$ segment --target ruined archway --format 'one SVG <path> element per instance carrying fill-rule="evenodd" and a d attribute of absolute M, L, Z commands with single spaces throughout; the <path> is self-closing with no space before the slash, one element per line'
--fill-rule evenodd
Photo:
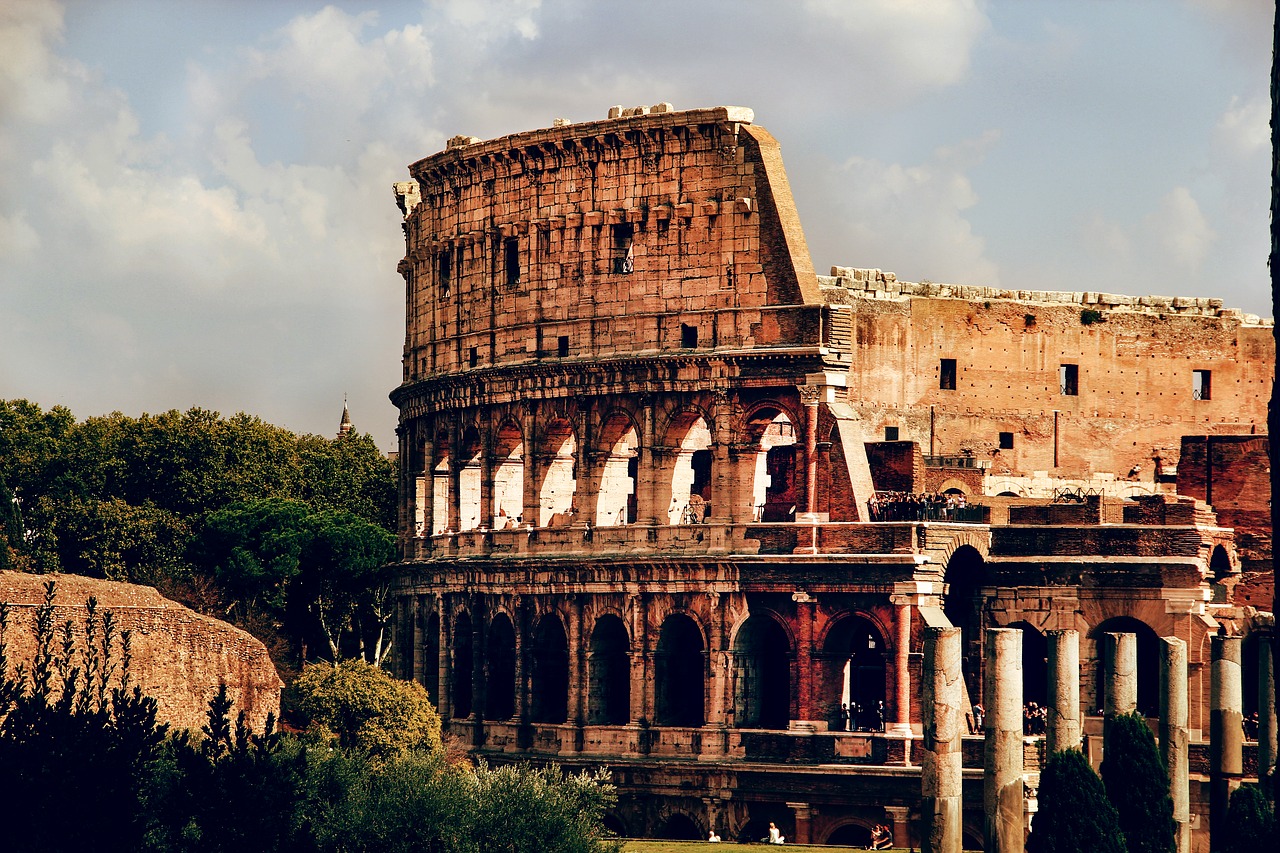
<path fill-rule="evenodd" d="M 636 485 L 638 473 L 638 433 L 632 419 L 624 412 L 614 412 L 601 427 L 599 446 L 600 459 L 596 473 L 597 504 L 594 523 L 601 527 L 615 526 L 633 523 L 636 519 Z"/>
<path fill-rule="evenodd" d="M 702 840 L 703 836 L 701 831 L 697 824 L 685 814 L 677 813 L 669 816 L 657 832 L 657 838 L 668 840 Z"/>
<path fill-rule="evenodd" d="M 790 642 L 784 629 L 775 619 L 763 614 L 752 614 L 741 626 L 734 641 L 733 650 L 734 674 L 734 722 L 738 728 L 788 729 L 790 717 Z"/>
<path fill-rule="evenodd" d="M 495 530 L 514 526 L 523 520 L 524 482 L 524 441 L 519 425 L 507 420 L 497 432 L 494 450 L 493 488 L 493 512 Z"/>
<path fill-rule="evenodd" d="M 432 504 L 431 535 L 437 535 L 443 533 L 450 528 L 451 487 L 450 469 L 452 460 L 451 455 L 451 443 L 449 433 L 442 429 L 437 432 L 434 443 L 434 464 L 430 475 L 432 479 Z"/>
<path fill-rule="evenodd" d="M 515 678 L 516 644 L 514 630 L 510 620 L 505 613 L 497 613 L 490 624 L 486 646 L 485 664 L 486 680 L 485 703 L 485 719 L 499 721 L 510 719 L 515 714 Z"/>
<path fill-rule="evenodd" d="M 702 727 L 705 723 L 705 670 L 704 645 L 700 629 L 689 616 L 679 613 L 670 615 L 663 621 L 655 653 L 655 725 L 685 727 Z"/>
<path fill-rule="evenodd" d="M 610 613 L 599 618 L 591 635 L 588 656 L 588 723 L 592 725 L 624 725 L 630 721 L 630 644 L 626 629 L 621 619 Z"/>
<path fill-rule="evenodd" d="M 670 502 L 665 515 L 669 524 L 700 523 L 710 515 L 711 507 L 712 434 L 707 422 L 698 412 L 683 412 L 673 420 L 667 431 L 666 443 L 670 449 L 665 457 L 661 473 L 657 474 L 659 481 L 670 484 Z"/>
<path fill-rule="evenodd" d="M 829 834 L 824 844 L 831 846 L 842 846 L 863 849 L 871 849 L 872 834 L 870 828 L 859 823 L 846 823 Z"/>
<path fill-rule="evenodd" d="M 473 649 L 472 626 L 470 615 L 462 611 L 455 617 L 453 629 L 452 662 L 452 707 L 453 717 L 461 719 L 469 717 L 472 713 L 473 679 Z"/>
<path fill-rule="evenodd" d="M 539 492 L 539 526 L 566 526 L 573 521 L 578 509 L 576 502 L 576 462 L 577 438 L 569 421 L 559 418 L 548 423 L 542 439 L 541 448 L 543 455 L 540 459 L 541 481 Z"/>
<path fill-rule="evenodd" d="M 1233 573 L 1230 556 L 1225 547 L 1217 544 L 1212 550 L 1209 568 L 1214 583 L 1220 583 Z"/>
<path fill-rule="evenodd" d="M 962 640 L 962 670 L 970 704 L 981 701 L 982 617 L 983 606 L 982 589 L 986 582 L 986 565 L 981 553 L 972 546 L 964 545 L 956 549 L 948 560 L 944 575 L 945 593 L 943 607 L 946 616 L 953 626 L 961 628 Z"/>
<path fill-rule="evenodd" d="M 1023 700 L 1026 704 L 1035 703 L 1040 706 L 1046 706 L 1048 693 L 1048 638 L 1028 621 L 1018 621 L 1004 627 L 1022 629 L 1022 654 Z"/>
<path fill-rule="evenodd" d="M 753 411 L 746 424 L 747 436 L 757 447 L 752 493 L 753 517 L 762 522 L 794 522 L 798 504 L 798 469 L 799 463 L 796 426 L 786 412 L 778 408 L 767 406 Z"/>
<path fill-rule="evenodd" d="M 824 697 L 830 709 L 829 716 L 837 728 L 843 723 L 850 730 L 874 731 L 883 728 L 886 708 L 888 669 L 884 636 L 874 621 L 862 615 L 848 614 L 837 621 L 827 636 L 824 646 L 824 658 L 827 663 L 824 681 Z M 843 705 L 847 710 L 847 722 L 840 710 Z"/>
<path fill-rule="evenodd" d="M 557 724 L 566 722 L 569 681 L 569 650 L 564 628 L 559 618 L 554 613 L 543 616 L 534 632 L 530 655 L 531 672 L 530 683 L 530 721 L 537 723 Z"/>
<path fill-rule="evenodd" d="M 482 477 L 481 462 L 481 445 L 479 433 L 474 426 L 469 426 L 464 430 L 459 455 L 460 468 L 458 473 L 459 507 L 459 530 L 474 530 L 482 524 L 481 486 Z"/>
<path fill-rule="evenodd" d="M 1096 704 L 1100 709 L 1104 704 L 1105 667 L 1106 651 L 1104 635 L 1108 633 L 1131 633 L 1136 635 L 1137 667 L 1137 709 L 1146 716 L 1157 716 L 1159 712 L 1159 639 L 1155 631 L 1139 619 L 1128 616 L 1118 616 L 1105 620 L 1090 631 L 1088 637 L 1094 644 L 1096 658 L 1095 673 Z"/>

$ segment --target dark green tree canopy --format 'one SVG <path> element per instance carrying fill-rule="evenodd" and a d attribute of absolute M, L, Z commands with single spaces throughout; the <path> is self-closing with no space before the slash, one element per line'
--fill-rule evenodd
<path fill-rule="evenodd" d="M 1230 797 L 1227 816 L 1227 836 L 1225 845 L 1221 849 L 1221 853 L 1259 853 L 1266 850 L 1274 850 L 1276 845 L 1275 820 L 1271 804 L 1257 784 L 1245 783 L 1235 790 Z"/>
<path fill-rule="evenodd" d="M 1101 774 L 1109 799 L 1117 810 L 1129 853 L 1172 853 L 1176 848 L 1176 828 L 1173 816 L 1173 805 L 1169 790 L 1169 779 L 1153 735 L 1143 715 L 1137 712 L 1119 717 L 1112 721 L 1105 746 Z"/>
<path fill-rule="evenodd" d="M 1027 853 L 1125 853 L 1125 845 L 1116 810 L 1108 799 L 1103 784 L 1082 753 L 1077 750 L 1065 750 L 1051 755 L 1042 771 L 1038 796 L 1038 808 L 1027 843 Z"/>

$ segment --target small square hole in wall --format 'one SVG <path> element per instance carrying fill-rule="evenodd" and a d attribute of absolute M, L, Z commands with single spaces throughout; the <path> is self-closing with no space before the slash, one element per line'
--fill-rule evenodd
<path fill-rule="evenodd" d="M 895 426 L 885 426 L 885 441 L 899 441 L 899 427 Z"/>
<path fill-rule="evenodd" d="M 1014 445 L 1014 436 L 1012 432 L 999 432 L 999 446 L 1001 450 L 1013 449 Z"/>
<path fill-rule="evenodd" d="M 472 346 L 469 350 L 469 367 L 476 367 L 479 361 L 478 354 L 478 349 Z"/>
<path fill-rule="evenodd" d="M 558 336 L 557 353 L 559 357 L 567 357 L 569 354 L 569 336 Z"/>
<path fill-rule="evenodd" d="M 696 325 L 681 324 L 681 344 L 682 348 L 697 348 L 698 344 L 698 329 Z"/>

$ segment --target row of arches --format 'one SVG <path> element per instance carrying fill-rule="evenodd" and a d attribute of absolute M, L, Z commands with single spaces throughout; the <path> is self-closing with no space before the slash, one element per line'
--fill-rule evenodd
<path fill-rule="evenodd" d="M 414 428 L 420 438 L 407 447 L 409 499 L 415 536 L 432 536 L 447 532 L 520 526 L 555 527 L 579 522 L 606 528 L 639 522 L 674 525 L 703 523 L 713 515 L 741 521 L 790 522 L 807 507 L 810 463 L 816 468 L 812 507 L 829 512 L 834 520 L 856 520 L 857 510 L 839 431 L 829 423 L 812 461 L 805 453 L 804 432 L 807 417 L 831 420 L 784 399 L 758 402 L 739 419 L 732 441 L 717 436 L 713 415 L 696 407 L 674 413 L 646 439 L 649 411 L 615 408 L 596 420 L 571 411 L 553 411 L 538 417 L 499 416 L 492 427 L 470 421 L 467 412 L 452 422 L 437 415 L 434 427 Z"/>

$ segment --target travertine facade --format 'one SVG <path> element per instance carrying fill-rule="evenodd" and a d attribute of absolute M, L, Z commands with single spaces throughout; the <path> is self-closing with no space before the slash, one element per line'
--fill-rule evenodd
<path fill-rule="evenodd" d="M 891 824 L 898 847 L 920 842 L 921 657 L 925 628 L 957 626 L 966 706 L 984 695 L 983 641 L 988 628 L 1021 628 L 1022 696 L 1043 705 L 1048 697 L 1047 631 L 1078 631 L 1080 671 L 1079 698 L 1086 749 L 1096 758 L 1101 730 L 1100 640 L 1108 631 L 1136 634 L 1138 708 L 1157 713 L 1159 636 L 1188 642 L 1191 757 L 1207 766 L 1208 638 L 1223 623 L 1239 634 L 1265 624 L 1228 597 L 1241 563 L 1234 538 L 1205 503 L 1177 496 L 1172 480 L 1182 436 L 1260 427 L 1274 356 L 1269 327 L 1201 300 L 1121 304 L 1123 298 L 908 286 L 864 270 L 814 274 L 775 140 L 741 107 L 674 112 L 666 104 L 487 141 L 458 136 L 395 187 L 405 224 L 406 333 L 403 383 L 391 395 L 400 410 L 402 572 L 396 661 L 402 675 L 424 682 L 455 735 L 480 755 L 611 766 L 623 794 L 613 825 L 626 834 L 760 838 L 771 820 L 793 841 L 866 843 L 872 825 Z M 926 520 L 872 521 L 868 501 L 879 483 L 946 486 L 936 471 L 1001 465 L 1009 476 L 1093 477 L 1151 463 L 1156 453 L 1167 472 L 1135 501 L 1084 495 L 1071 504 L 1001 498 L 999 507 L 931 511 Z M 961 738 L 965 847 L 983 836 L 982 738 L 978 731 Z M 1034 788 L 1041 740 L 1026 741 L 1027 790 Z M 957 476 L 955 488 L 979 503 L 978 478 Z"/>
<path fill-rule="evenodd" d="M 10 604 L 10 625 L 4 636 L 11 664 L 32 660 L 36 649 L 32 629 L 36 608 L 43 602 L 47 580 L 56 580 L 55 625 L 70 621 L 78 636 L 83 637 L 87 600 L 95 598 L 99 613 L 111 611 L 118 631 L 131 631 L 131 683 L 158 701 L 158 718 L 178 728 L 198 729 L 207 723 L 208 703 L 226 683 L 235 714 L 245 710 L 249 725 L 261 732 L 269 713 L 278 717 L 282 684 L 263 644 L 247 633 L 224 622 L 197 613 L 163 597 L 154 588 L 71 575 L 48 576 L 8 571 L 0 573 L 0 601 Z M 113 648 L 116 662 L 120 662 L 119 633 Z"/>

